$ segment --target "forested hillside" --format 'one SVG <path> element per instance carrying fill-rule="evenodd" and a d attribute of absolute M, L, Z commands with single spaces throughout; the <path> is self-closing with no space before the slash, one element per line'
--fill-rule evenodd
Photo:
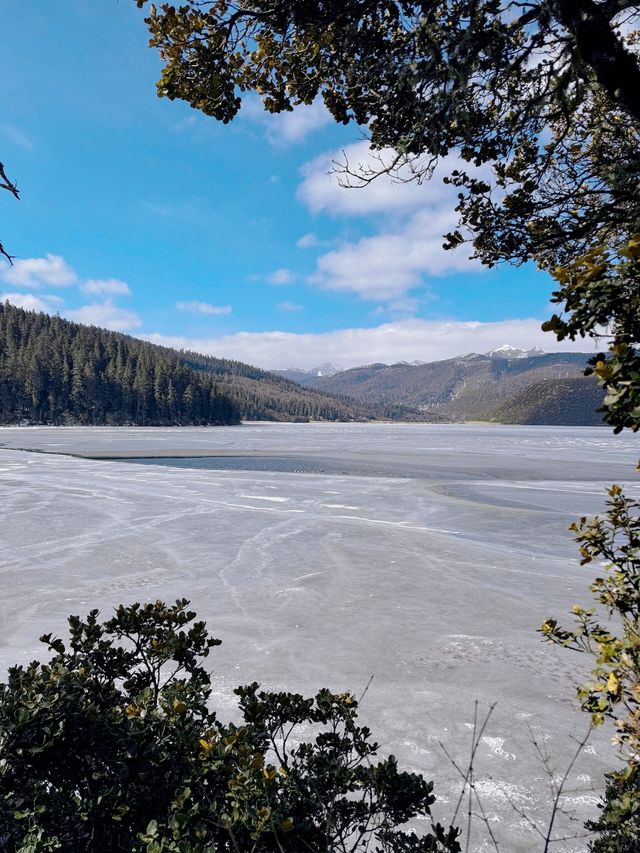
<path fill-rule="evenodd" d="M 397 407 L 391 407 L 389 415 L 375 404 L 359 403 L 346 396 L 337 395 L 301 386 L 292 381 L 268 371 L 237 361 L 217 358 L 187 351 L 179 354 L 184 364 L 203 374 L 214 377 L 216 382 L 223 387 L 240 410 L 243 419 L 301 420 L 360 420 L 375 417 L 394 417 Z"/>
<path fill-rule="evenodd" d="M 23 310 L 6 303 L 0 303 L 0 422 L 161 425 L 176 424 L 234 424 L 241 419 L 292 420 L 341 420 L 364 419 L 370 416 L 371 407 L 314 390 L 301 388 L 291 381 L 239 362 L 180 352 L 136 339 L 126 335 L 70 322 L 58 317 Z"/>
<path fill-rule="evenodd" d="M 231 424 L 239 422 L 240 412 L 227 393 L 223 392 L 213 377 L 200 374 L 181 363 L 178 354 L 118 333 L 72 323 L 55 316 L 21 310 L 7 303 L 0 303 L 0 423 L 13 423 L 27 421 L 35 423 L 126 424 L 147 425 L 170 424 Z"/>
<path fill-rule="evenodd" d="M 482 420 L 511 424 L 566 425 L 601 425 L 603 421 L 603 414 L 597 411 L 603 404 L 604 392 L 598 385 L 594 377 L 582 376 L 562 379 L 548 379 L 532 384 L 510 397 L 500 405 L 484 414 Z"/>

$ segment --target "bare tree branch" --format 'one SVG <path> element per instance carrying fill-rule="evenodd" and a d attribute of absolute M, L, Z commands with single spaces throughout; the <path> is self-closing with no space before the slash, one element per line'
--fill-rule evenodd
<path fill-rule="evenodd" d="M 4 164 L 0 162 L 0 188 L 9 191 L 15 198 L 19 200 L 19 191 L 16 183 L 10 180 L 6 174 Z M 0 241 L 0 255 L 6 258 L 10 265 L 13 265 L 14 256 L 10 254 L 5 250 L 4 246 Z"/>
<path fill-rule="evenodd" d="M 19 199 L 19 191 L 16 183 L 11 181 L 7 176 L 5 171 L 4 164 L 0 163 L 0 188 L 7 190 L 17 199 Z"/>

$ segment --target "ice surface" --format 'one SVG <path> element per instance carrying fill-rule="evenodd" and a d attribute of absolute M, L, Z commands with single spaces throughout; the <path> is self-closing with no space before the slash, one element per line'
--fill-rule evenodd
<path fill-rule="evenodd" d="M 637 437 L 611 435 L 606 429 L 363 424 L 265 424 L 215 429 L 0 428 L 0 485 L 2 497 L 0 560 L 4 593 L 0 602 L 0 667 L 42 655 L 37 638 L 44 630 L 63 633 L 65 615 L 142 599 L 188 597 L 223 645 L 212 658 L 215 700 L 223 716 L 233 713 L 232 686 L 257 679 L 267 686 L 309 692 L 325 685 L 358 694 L 375 674 L 360 711 L 385 751 L 397 754 L 403 766 L 427 773 L 441 799 L 439 819 L 449 818 L 458 796 L 458 780 L 439 743 L 460 763 L 466 762 L 476 699 L 482 709 L 499 702 L 479 749 L 476 771 L 484 807 L 504 851 L 542 850 L 542 844 L 512 804 L 542 823 L 551 810 L 547 775 L 531 743 L 532 735 L 553 758 L 553 772 L 562 774 L 588 721 L 575 707 L 573 687 L 589 662 L 541 643 L 535 630 L 547 615 L 563 617 L 573 602 L 587 602 L 592 569 L 579 567 L 567 525 L 578 516 L 602 509 L 605 484 L 619 482 L 638 495 L 634 466 L 638 451 Z M 615 763 L 609 732 L 598 732 L 577 763 L 568 804 L 580 819 L 593 812 L 603 771 Z M 65 456 L 61 454 L 169 457 L 137 463 Z M 264 470 L 223 470 L 215 468 L 237 458 Z M 490 849 L 481 826 L 476 827 L 472 850 Z M 554 850 L 584 850 L 584 841 L 556 843 Z"/>

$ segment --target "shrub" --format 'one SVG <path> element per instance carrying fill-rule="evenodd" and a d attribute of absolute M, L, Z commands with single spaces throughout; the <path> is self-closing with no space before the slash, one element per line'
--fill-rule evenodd
<path fill-rule="evenodd" d="M 224 853 L 288 853 L 378 850 L 423 853 L 460 850 L 457 830 L 429 822 L 427 834 L 417 835 L 407 824 L 416 817 L 430 817 L 434 786 L 419 775 L 400 771 L 393 756 L 374 762 L 377 748 L 368 729 L 357 722 L 357 703 L 351 695 L 322 690 L 314 697 L 261 691 L 256 683 L 236 689 L 243 724 L 221 723 L 209 705 L 211 679 L 202 662 L 219 641 L 209 637 L 204 623 L 196 621 L 185 599 L 170 606 L 160 603 L 118 607 L 114 617 L 101 624 L 96 609 L 85 619 L 69 617 L 69 642 L 46 635 L 41 638 L 53 655 L 50 660 L 12 668 L 0 688 L 0 847 L 8 853 L 39 853 L 43 851 L 131 853 Z"/>

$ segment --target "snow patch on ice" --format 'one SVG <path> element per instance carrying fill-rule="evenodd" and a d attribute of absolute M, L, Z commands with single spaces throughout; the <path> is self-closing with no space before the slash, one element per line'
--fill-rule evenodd
<path fill-rule="evenodd" d="M 282 503 L 287 502 L 291 499 L 288 498 L 271 496 L 255 495 L 244 494 L 239 496 L 239 497 L 247 499 L 262 500 L 266 501 Z"/>
<path fill-rule="evenodd" d="M 497 756 L 505 760 L 516 760 L 516 754 L 504 750 L 503 746 L 505 742 L 505 738 L 484 736 L 482 738 L 482 743 L 486 744 L 490 749 L 492 755 Z"/>
<path fill-rule="evenodd" d="M 303 575 L 292 579 L 294 580 L 292 581 L 296 582 L 313 577 L 317 576 L 321 576 L 327 573 L 319 571 L 318 572 L 314 572 L 306 574 Z"/>
<path fill-rule="evenodd" d="M 514 803 L 519 806 L 530 806 L 533 802 L 533 797 L 529 789 L 524 786 L 511 783 L 499 782 L 493 779 L 479 779 L 474 781 L 474 787 L 482 799 L 488 799 L 489 801 L 505 803 Z"/>
<path fill-rule="evenodd" d="M 335 508 L 353 510 L 360 510 L 360 507 L 356 506 L 352 506 L 340 504 L 332 504 L 326 503 L 328 504 L 321 504 L 322 507 L 327 508 Z"/>

